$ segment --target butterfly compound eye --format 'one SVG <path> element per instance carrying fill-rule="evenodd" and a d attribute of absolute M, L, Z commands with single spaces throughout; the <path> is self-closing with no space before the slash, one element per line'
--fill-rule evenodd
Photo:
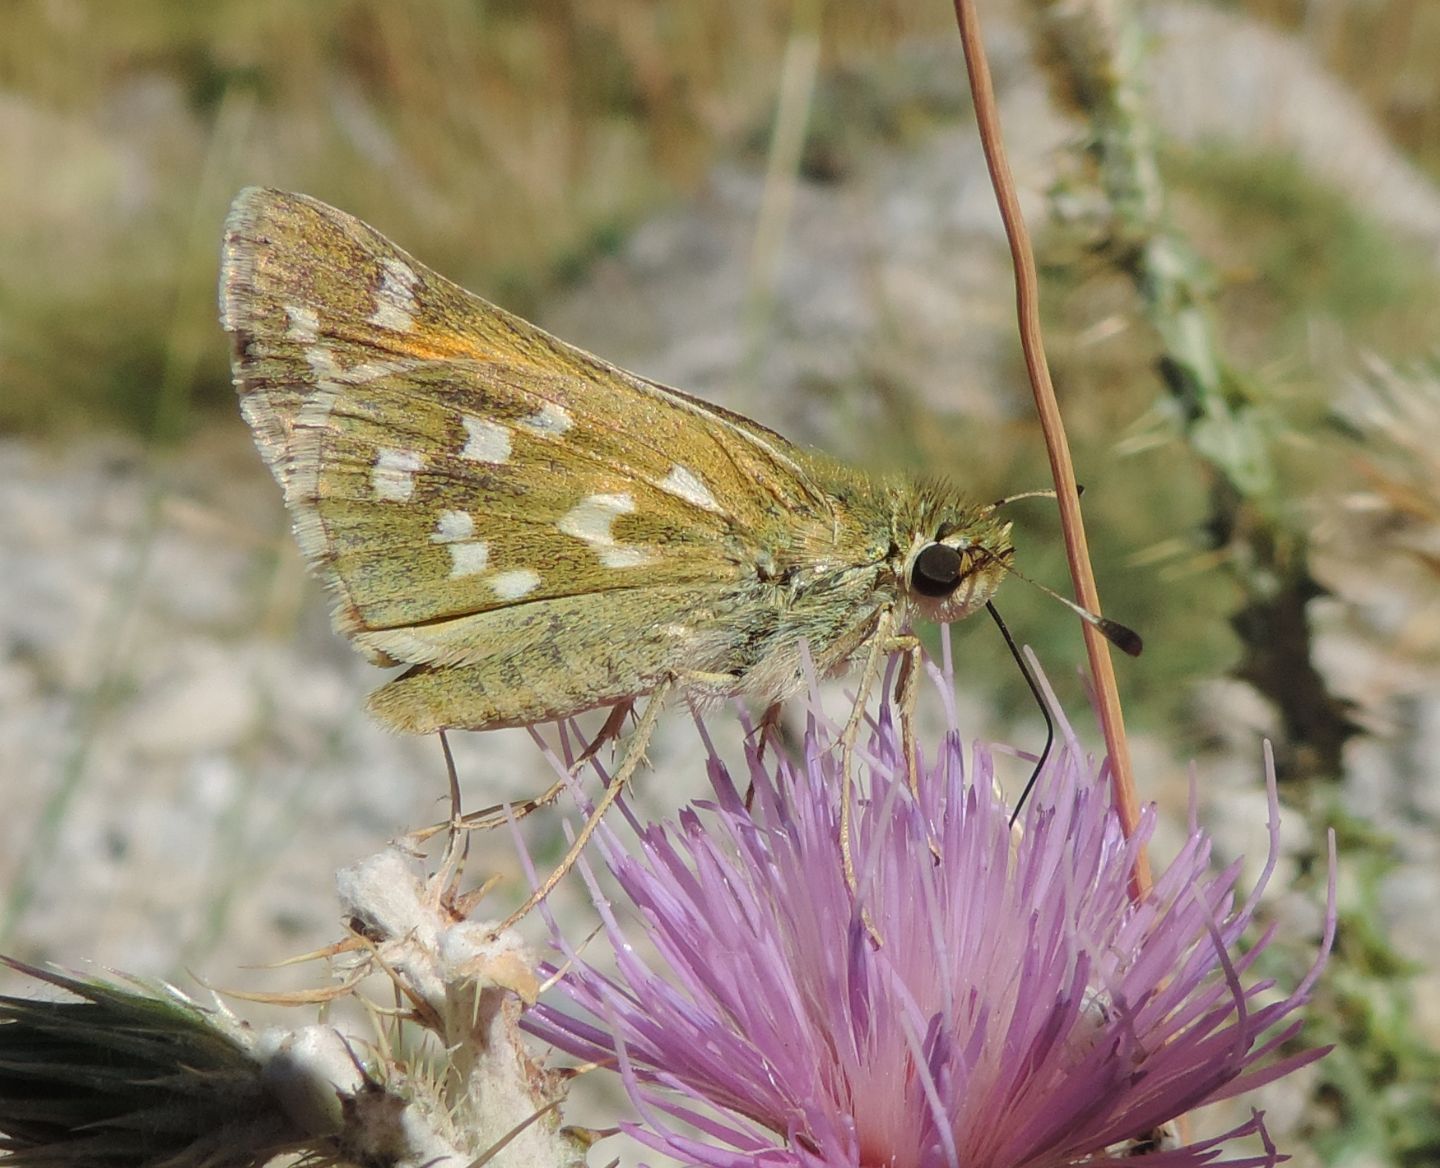
<path fill-rule="evenodd" d="M 963 557 L 954 547 L 941 543 L 932 543 L 920 551 L 914 562 L 911 573 L 910 584 L 913 590 L 927 597 L 944 597 L 953 592 L 962 578 Z"/>

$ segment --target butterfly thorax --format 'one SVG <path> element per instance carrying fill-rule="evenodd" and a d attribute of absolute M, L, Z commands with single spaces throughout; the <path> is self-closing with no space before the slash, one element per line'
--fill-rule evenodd
<path fill-rule="evenodd" d="M 762 701 L 780 701 L 804 686 L 802 642 L 821 675 L 843 670 L 870 642 L 883 617 L 894 631 L 907 630 L 915 620 L 946 622 L 962 618 L 987 601 L 1003 577 L 1012 554 L 1008 525 L 994 521 L 993 508 L 971 504 L 954 486 L 942 480 L 917 481 L 898 477 L 871 477 L 838 462 L 808 455 L 805 473 L 821 487 L 828 507 L 763 527 L 750 552 L 754 584 L 746 608 L 752 618 L 735 676 L 744 680 L 734 689 Z M 917 573 L 917 566 L 938 558 L 953 572 L 937 582 Z"/>

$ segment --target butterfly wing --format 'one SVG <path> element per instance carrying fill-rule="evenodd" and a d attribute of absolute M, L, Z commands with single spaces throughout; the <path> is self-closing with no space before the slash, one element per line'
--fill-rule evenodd
<path fill-rule="evenodd" d="M 624 372 L 495 307 L 430 271 L 359 220 L 303 196 L 253 188 L 238 196 L 227 222 L 221 290 L 222 321 L 232 337 L 241 409 L 285 495 L 304 554 L 335 596 L 335 624 L 377 663 L 418 665 L 381 717 L 408 728 L 520 724 L 643 693 L 678 668 L 717 673 L 744 668 L 744 600 L 768 547 L 794 533 L 833 527 L 830 497 L 812 482 L 809 457 L 756 423 Z M 409 707 L 429 703 L 422 718 Z"/>

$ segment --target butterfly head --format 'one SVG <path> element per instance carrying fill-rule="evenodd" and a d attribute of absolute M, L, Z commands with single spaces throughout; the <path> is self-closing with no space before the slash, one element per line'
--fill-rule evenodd
<path fill-rule="evenodd" d="M 911 611 L 923 620 L 946 624 L 964 618 L 988 602 L 1008 572 L 1015 552 L 1010 538 L 1011 524 L 996 524 L 987 517 L 970 516 L 963 520 L 947 520 L 917 535 L 903 564 L 901 580 Z"/>
<path fill-rule="evenodd" d="M 903 559 L 895 569 L 909 618 L 950 624 L 988 605 L 1005 576 L 1015 574 L 1066 607 L 1127 654 L 1138 657 L 1144 645 L 1135 630 L 1084 607 L 1015 570 L 1011 523 L 997 520 L 997 509 L 1024 496 L 1014 496 L 981 507 L 967 506 L 944 484 L 927 484 L 907 499 L 913 510 L 897 509 L 897 532 L 913 533 Z M 900 548 L 903 537 L 899 537 L 891 547 Z"/>

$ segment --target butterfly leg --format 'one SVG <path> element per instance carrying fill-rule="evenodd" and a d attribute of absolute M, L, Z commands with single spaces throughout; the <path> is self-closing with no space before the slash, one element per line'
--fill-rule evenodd
<path fill-rule="evenodd" d="M 665 680 L 653 691 L 645 710 L 627 743 L 623 757 L 598 801 L 587 816 L 569 849 L 559 863 L 532 892 L 525 902 L 496 928 L 496 934 L 510 929 L 543 901 L 574 866 L 605 815 L 622 793 L 631 777 L 642 761 L 663 707 L 676 685 L 675 678 Z M 616 717 L 613 713 L 606 726 Z"/>
<path fill-rule="evenodd" d="M 491 829 L 501 826 L 512 819 L 521 819 L 541 808 L 551 805 L 567 787 L 567 779 L 557 779 L 539 795 L 525 800 L 493 805 L 467 814 L 458 822 L 468 830 Z M 569 775 L 575 775 L 608 743 L 619 738 L 625 720 L 633 710 L 634 700 L 628 700 L 614 705 L 600 729 L 570 766 Z M 420 838 L 426 838 L 450 825 L 437 825 Z"/>
<path fill-rule="evenodd" d="M 882 660 L 888 653 L 903 651 L 908 661 L 918 656 L 920 645 L 913 635 L 895 631 L 893 613 L 887 609 L 881 613 L 864 664 L 854 706 L 840 737 L 841 755 L 841 794 L 839 831 L 843 873 L 853 896 L 858 894 L 858 881 L 852 846 L 853 800 L 852 778 L 856 743 L 864 721 L 869 698 L 882 671 Z M 902 738 L 909 733 L 910 713 L 901 702 Z M 907 767 L 911 765 L 913 746 L 913 740 L 906 748 Z M 867 926 L 878 943 L 881 939 L 866 915 Z M 902 680 L 907 667 L 902 664 Z"/>
<path fill-rule="evenodd" d="M 771 704 L 764 710 L 758 723 L 746 737 L 747 746 L 754 743 L 757 763 L 763 760 L 766 746 L 771 740 L 775 741 L 777 751 L 783 750 L 786 746 L 782 705 L 777 702 Z M 748 811 L 753 809 L 755 786 L 753 779 L 747 786 L 743 801 L 744 808 Z"/>
<path fill-rule="evenodd" d="M 914 637 L 907 637 L 909 644 L 900 648 L 903 654 L 900 664 L 895 688 L 899 717 L 902 747 L 906 768 L 907 782 L 912 794 L 918 794 L 918 758 L 914 727 L 914 718 L 919 668 L 921 661 L 921 645 Z"/>
<path fill-rule="evenodd" d="M 577 775 L 607 744 L 620 738 L 624 723 L 631 713 L 635 704 L 633 700 L 627 700 L 618 703 L 612 708 L 600 729 L 568 768 L 569 776 Z M 567 779 L 557 779 L 539 796 L 525 801 L 508 805 L 508 812 L 516 818 L 521 818 L 540 808 L 551 805 L 567 787 Z M 506 811 L 506 806 L 488 809 L 492 816 L 498 811 Z M 497 826 L 492 821 L 485 826 Z"/>
<path fill-rule="evenodd" d="M 918 754 L 914 729 L 914 714 L 917 690 L 917 681 L 922 658 L 922 649 L 918 640 L 911 638 L 912 644 L 904 648 L 896 683 L 896 700 L 898 705 L 902 747 L 907 775 L 907 784 L 913 796 L 919 797 L 919 773 Z M 938 863 L 941 858 L 940 845 L 932 839 L 930 847 L 933 858 Z"/>
<path fill-rule="evenodd" d="M 626 719 L 630 716 L 635 704 L 632 698 L 616 704 L 611 710 L 601 728 L 569 768 L 572 775 L 576 774 L 608 743 L 619 739 Z M 564 787 L 564 783 L 557 783 L 554 788 L 556 794 Z"/>
<path fill-rule="evenodd" d="M 766 745 L 773 740 L 780 746 L 784 745 L 783 707 L 781 703 L 775 702 L 766 707 L 754 728 L 747 737 L 747 741 L 755 743 L 758 758 L 763 759 Z"/>

